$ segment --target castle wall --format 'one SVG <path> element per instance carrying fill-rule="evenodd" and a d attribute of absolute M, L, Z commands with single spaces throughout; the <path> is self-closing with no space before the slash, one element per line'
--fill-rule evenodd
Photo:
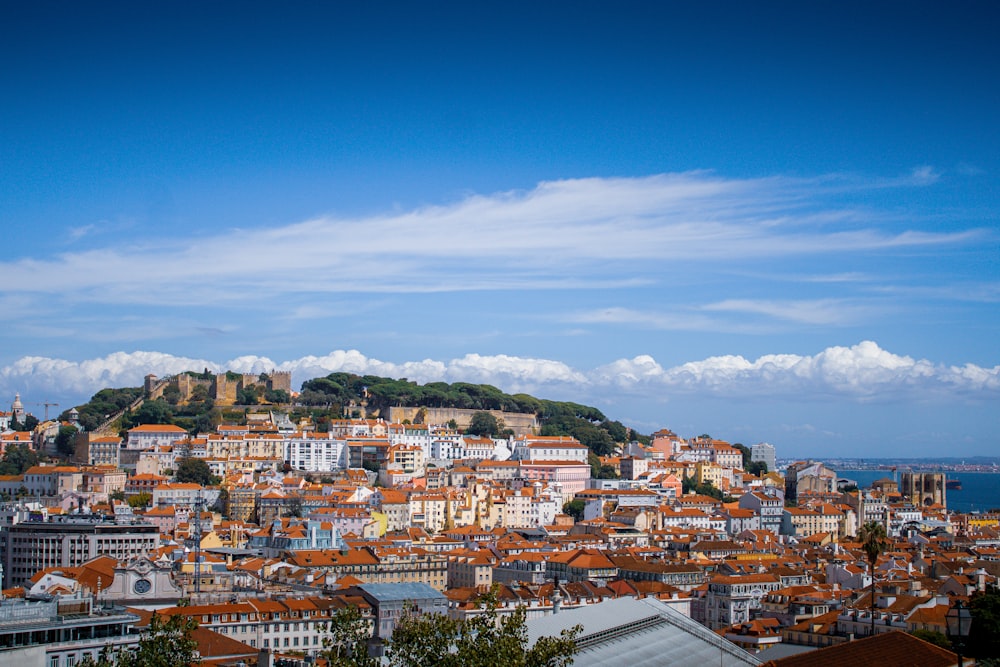
<path fill-rule="evenodd" d="M 216 374 L 212 395 L 213 399 L 217 405 L 224 406 L 236 405 L 238 385 L 237 381 L 230 381 L 226 373 Z"/>
<path fill-rule="evenodd" d="M 390 407 L 388 420 L 393 423 L 400 423 L 404 420 L 414 421 L 417 415 L 423 408 L 427 411 L 423 421 L 429 424 L 445 424 L 453 419 L 460 429 L 467 428 L 474 414 L 483 410 L 448 408 L 394 407 Z M 503 422 L 505 427 L 513 430 L 517 436 L 535 433 L 539 427 L 536 415 L 532 413 L 516 413 L 497 410 L 485 410 Z"/>
<path fill-rule="evenodd" d="M 292 391 L 292 383 L 291 372 L 287 371 L 276 371 L 272 370 L 269 374 L 270 382 L 270 389 L 275 390 L 283 390 L 291 395 Z"/>
<path fill-rule="evenodd" d="M 236 405 L 238 391 L 247 386 L 260 384 L 260 376 L 256 374 L 243 374 L 236 380 L 230 380 L 226 373 L 216 374 L 211 381 L 195 378 L 185 373 L 181 373 L 166 381 L 156 384 L 156 376 L 147 376 L 146 381 L 146 387 L 151 399 L 162 397 L 163 389 L 171 383 L 179 389 L 179 403 L 185 403 L 190 402 L 194 388 L 200 385 L 207 387 L 209 395 L 217 405 L 224 406 Z M 272 371 L 268 376 L 267 389 L 276 390 L 283 390 L 291 394 L 291 373 L 286 371 Z"/>
<path fill-rule="evenodd" d="M 178 402 L 182 403 L 186 403 L 190 400 L 193 389 L 195 385 L 192 377 L 185 373 L 175 376 L 175 380 L 179 391 Z"/>

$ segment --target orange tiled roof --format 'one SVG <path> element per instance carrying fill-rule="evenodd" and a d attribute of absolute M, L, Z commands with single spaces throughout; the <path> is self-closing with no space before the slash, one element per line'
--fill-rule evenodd
<path fill-rule="evenodd" d="M 774 667 L 839 667 L 843 665 L 852 665 L 852 667 L 883 667 L 887 665 L 922 667 L 952 667 L 957 664 L 957 656 L 952 652 L 920 639 L 905 632 L 888 632 L 869 637 L 779 659 L 764 664 Z"/>

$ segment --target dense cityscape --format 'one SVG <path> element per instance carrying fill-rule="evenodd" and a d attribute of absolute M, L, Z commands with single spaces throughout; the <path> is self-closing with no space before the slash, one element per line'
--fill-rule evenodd
<path fill-rule="evenodd" d="M 182 635 L 192 656 L 209 665 L 271 665 L 407 663 L 401 656 L 418 619 L 446 617 L 457 623 L 477 622 L 487 613 L 524 624 L 532 641 L 570 631 L 572 664 L 595 664 L 632 651 L 697 656 L 735 665 L 783 664 L 805 653 L 897 631 L 915 639 L 914 651 L 948 651 L 948 611 L 996 593 L 1000 514 L 950 511 L 946 473 L 884 464 L 885 476 L 862 488 L 822 462 L 790 459 L 766 441 L 746 446 L 705 435 L 682 437 L 665 427 L 645 437 L 586 406 L 545 402 L 520 394 L 515 400 L 540 406 L 537 413 L 408 404 L 377 408 L 386 386 L 420 392 L 420 386 L 394 383 L 362 388 L 357 401 L 331 402 L 348 384 L 379 379 L 336 374 L 291 390 L 289 376 L 188 373 L 162 379 L 149 375 L 143 388 L 104 392 L 53 419 L 33 417 L 16 395 L 9 412 L 1 412 L 0 559 L 3 569 L 0 652 L 5 662 L 61 667 L 85 664 L 142 664 L 146 643 Z M 91 414 L 115 393 L 129 403 L 97 424 Z M 461 385 L 462 395 L 515 401 L 491 387 Z M 185 430 L 180 415 L 198 405 L 213 416 Z M 872 557 L 865 537 L 875 526 L 882 541 Z M 351 618 L 362 632 L 350 640 L 339 631 Z M 164 624 L 182 619 L 191 626 L 170 636 Z M 976 651 L 990 651 L 994 640 L 980 636 Z"/>
<path fill-rule="evenodd" d="M 989 0 L 693 2 L 630 0 L 297 2 L 9 0 L 0 12 L 0 318 L 0 667 L 964 667 L 1000 667 L 1000 95 L 1000 4 Z"/>

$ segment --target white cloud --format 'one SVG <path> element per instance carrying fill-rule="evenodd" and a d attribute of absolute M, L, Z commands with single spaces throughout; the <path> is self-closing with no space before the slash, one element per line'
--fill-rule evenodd
<path fill-rule="evenodd" d="M 734 330 L 731 326 L 698 313 L 694 313 L 680 309 L 670 312 L 664 313 L 620 307 L 610 307 L 601 309 L 578 312 L 559 318 L 570 322 L 588 324 L 606 324 L 627 325 L 666 331 L 697 331 L 725 329 Z"/>
<path fill-rule="evenodd" d="M 449 291 L 512 288 L 591 288 L 596 286 L 638 284 L 669 263 L 722 261 L 850 252 L 863 253 L 893 248 L 967 242 L 978 237 L 975 231 L 944 233 L 914 229 L 898 232 L 879 229 L 889 214 L 852 210 L 830 202 L 832 192 L 924 185 L 934 181 L 933 169 L 923 168 L 890 183 L 837 177 L 728 179 L 702 171 L 640 178 L 589 178 L 544 182 L 531 190 L 469 196 L 454 203 L 361 218 L 318 218 L 279 227 L 238 229 L 195 239 L 150 239 L 81 251 L 0 262 L 0 281 L 10 294 L 57 294 L 72 299 L 114 303 L 155 303 L 172 306 L 208 301 L 223 304 L 292 293 Z M 253 268 L 266 266 L 285 268 L 274 272 Z"/>
<path fill-rule="evenodd" d="M 190 370 L 207 369 L 217 372 L 226 368 L 210 361 L 176 356 L 162 353 L 137 351 L 129 353 L 117 352 L 104 357 L 77 362 L 35 356 L 22 358 L 0 369 L 0 384 L 7 393 L 31 391 L 39 400 L 49 395 L 90 395 L 105 387 L 140 386 L 146 374 L 168 375 Z"/>
<path fill-rule="evenodd" d="M 885 308 L 874 309 L 861 305 L 848 303 L 841 299 L 797 300 L 789 301 L 733 299 L 723 301 L 702 306 L 705 311 L 731 312 L 769 316 L 776 319 L 806 324 L 837 325 L 844 325 L 852 323 L 874 312 L 885 313 Z"/>
<path fill-rule="evenodd" d="M 985 368 L 971 364 L 960 367 L 948 366 L 892 354 L 871 341 L 865 341 L 851 347 L 830 347 L 813 356 L 786 354 L 764 355 L 753 361 L 734 355 L 713 357 L 667 369 L 652 368 L 649 357 L 621 360 L 597 370 L 605 381 L 621 384 L 640 374 L 645 385 L 680 393 L 732 397 L 781 396 L 791 400 L 835 396 L 852 399 L 893 401 L 928 398 L 932 397 L 947 400 L 957 394 L 978 398 L 995 397 L 1000 391 L 1000 366 Z"/>
<path fill-rule="evenodd" d="M 120 352 L 100 358 L 78 362 L 40 357 L 25 357 L 0 370 L 0 395 L 31 394 L 31 400 L 40 401 L 55 396 L 82 400 L 103 387 L 139 386 L 147 373 L 163 376 L 187 370 L 232 371 L 258 373 L 274 369 L 292 371 L 295 387 L 305 380 L 338 371 L 411 379 L 418 382 L 457 381 L 492 384 L 510 392 L 527 391 L 544 398 L 581 400 L 602 404 L 608 395 L 639 395 L 647 397 L 720 397 L 750 399 L 768 396 L 794 402 L 828 398 L 853 401 L 906 401 L 930 399 L 945 403 L 963 399 L 995 401 L 1000 395 L 1000 366 L 986 368 L 972 364 L 949 366 L 892 354 L 869 340 L 850 347 L 830 347 L 812 356 L 788 354 L 764 355 L 753 361 L 737 355 L 718 356 L 665 368 L 649 355 L 617 360 L 592 370 L 575 369 L 559 361 L 508 356 L 471 354 L 446 361 L 428 359 L 399 363 L 370 358 L 355 350 L 338 350 L 321 357 L 311 356 L 278 363 L 266 357 L 244 356 L 221 363 L 154 352 Z"/>
<path fill-rule="evenodd" d="M 71 241 L 75 241 L 80 239 L 94 231 L 96 227 L 94 224 L 89 224 L 82 226 L 71 228 L 68 235 Z"/>

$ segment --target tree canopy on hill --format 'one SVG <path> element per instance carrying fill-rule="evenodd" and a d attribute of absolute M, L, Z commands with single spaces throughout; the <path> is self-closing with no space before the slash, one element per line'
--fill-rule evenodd
<path fill-rule="evenodd" d="M 321 429 L 328 426 L 329 418 L 344 414 L 344 407 L 366 402 L 368 411 L 381 410 L 384 414 L 392 406 L 466 409 L 480 411 L 495 410 L 536 414 L 540 422 L 542 435 L 564 435 L 574 437 L 601 457 L 612 454 L 616 444 L 643 437 L 616 421 L 611 421 L 597 408 L 576 403 L 545 400 L 524 393 L 508 394 L 491 385 L 484 384 L 432 382 L 422 385 L 404 378 L 399 380 L 374 376 L 338 372 L 304 382 L 292 417 L 310 416 Z M 204 393 L 204 388 L 198 387 L 187 405 L 176 405 L 165 392 L 164 399 L 149 401 L 123 421 L 123 429 L 141 423 L 171 423 L 193 431 L 210 429 L 222 419 L 218 409 Z M 93 430 L 103 422 L 106 416 L 125 408 L 142 395 L 143 388 L 102 389 L 86 404 L 78 407 L 81 425 L 87 430 Z M 286 396 L 258 395 L 254 396 L 269 401 Z M 60 418 L 68 418 L 68 410 Z"/>
<path fill-rule="evenodd" d="M 369 375 L 361 376 L 338 371 L 322 378 L 317 378 L 303 383 L 299 401 L 305 405 L 343 405 L 365 401 L 371 409 L 383 409 L 395 406 L 423 406 L 427 407 L 538 413 L 542 402 L 525 394 L 511 396 L 490 385 L 482 384 L 434 382 L 422 385 L 404 378 L 399 380 Z"/>
<path fill-rule="evenodd" d="M 114 414 L 127 407 L 144 394 L 144 389 L 140 387 L 131 387 L 127 388 L 106 388 L 95 393 L 87 403 L 77 407 L 79 414 L 79 422 L 85 430 L 92 431 L 104 423 L 107 417 Z M 69 417 L 69 410 L 65 410 L 59 417 L 59 421 L 67 421 Z"/>
<path fill-rule="evenodd" d="M 393 406 L 490 410 L 531 413 L 539 417 L 542 435 L 564 435 L 574 437 L 601 457 L 612 453 L 616 443 L 623 443 L 635 436 L 621 422 L 608 420 L 602 412 L 596 408 L 575 403 L 544 400 L 523 393 L 510 395 L 491 385 L 482 384 L 434 382 L 422 385 L 404 378 L 397 380 L 368 375 L 363 376 L 340 372 L 303 383 L 299 401 L 305 405 L 342 406 L 366 401 L 369 409 L 386 409 Z"/>

